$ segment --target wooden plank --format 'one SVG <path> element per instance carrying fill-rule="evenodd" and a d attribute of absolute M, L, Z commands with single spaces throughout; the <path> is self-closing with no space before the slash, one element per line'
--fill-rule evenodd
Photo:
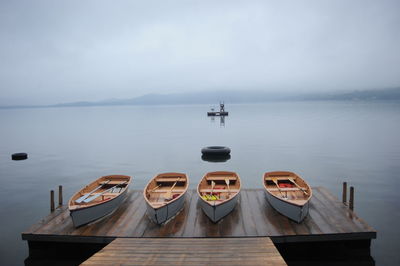
<path fill-rule="evenodd" d="M 229 179 L 231 181 L 236 181 L 237 179 L 237 177 L 235 176 L 221 175 L 215 176 L 217 175 L 213 176 L 215 175 L 206 177 L 206 180 L 209 181 L 223 181 L 227 179 Z"/>
<path fill-rule="evenodd" d="M 215 192 L 216 193 L 224 193 L 229 192 L 234 193 L 239 192 L 239 189 L 229 189 L 231 190 L 225 189 L 221 189 L 215 188 L 213 189 L 201 189 L 200 192 L 207 193 Z"/>
<path fill-rule="evenodd" d="M 165 193 L 170 191 L 173 192 L 177 193 L 181 193 L 185 191 L 185 189 L 172 189 L 174 190 L 168 189 L 156 189 L 158 190 L 154 190 L 150 193 Z"/>
<path fill-rule="evenodd" d="M 282 180 L 288 180 L 288 178 L 293 178 L 293 176 L 285 175 L 276 175 L 278 176 L 270 177 L 265 177 L 265 180 L 270 181 L 274 180 L 272 179 L 276 180 L 275 179 L 279 181 Z"/>
<path fill-rule="evenodd" d="M 197 210 L 198 210 L 197 205 L 198 203 L 197 198 L 197 194 L 196 192 L 192 190 L 187 192 L 187 196 L 189 199 L 190 203 L 187 207 L 188 211 L 186 218 L 186 222 L 183 226 L 183 228 L 182 233 L 178 236 L 187 237 L 194 237 L 195 235 L 195 228 L 196 220 L 198 219 Z"/>
<path fill-rule="evenodd" d="M 251 190 L 246 193 L 247 201 L 248 203 L 246 207 L 250 212 L 250 214 L 253 219 L 256 229 L 258 236 L 264 236 L 271 235 L 279 233 L 278 232 L 272 223 L 271 223 L 264 217 L 264 212 L 269 212 L 270 207 L 263 196 L 261 200 L 257 197 L 258 191 L 256 190 Z M 261 194 L 264 195 L 264 193 L 262 190 Z"/>
<path fill-rule="evenodd" d="M 186 178 L 185 177 L 181 177 L 177 176 L 178 177 L 160 177 L 156 178 L 156 182 L 176 182 L 174 181 L 186 182 Z"/>
<path fill-rule="evenodd" d="M 83 263 L 81 265 L 107 265 L 111 264 L 136 265 L 186 265 L 190 264 L 203 265 L 287 265 L 269 238 L 264 237 L 262 238 L 179 238 L 170 239 L 150 238 L 134 239 L 120 238 L 115 240 Z"/>
<path fill-rule="evenodd" d="M 40 221 L 33 225 L 23 232 L 22 231 L 22 236 L 29 234 L 32 234 L 38 230 L 42 227 L 50 223 L 51 223 L 52 220 L 66 211 L 67 206 L 61 206 L 57 208 L 56 208 L 54 212 L 50 213 L 49 215 L 42 219 Z"/>
<path fill-rule="evenodd" d="M 264 191 L 257 191 L 255 201 L 256 199 L 260 207 L 259 209 L 261 214 L 264 215 L 264 218 L 261 218 L 259 222 L 263 222 L 268 221 L 268 224 L 272 227 L 269 227 L 275 231 L 269 235 L 275 236 L 278 235 L 286 235 L 284 236 L 293 235 L 297 235 L 291 226 L 290 220 L 282 215 L 272 208 L 270 204 L 266 202 Z"/>
<path fill-rule="evenodd" d="M 238 205 L 237 208 L 239 208 L 239 218 L 241 222 L 241 226 L 243 227 L 244 235 L 247 236 L 260 236 L 260 232 L 258 232 L 255 221 L 255 217 L 252 215 L 251 210 L 251 205 L 249 201 L 249 197 L 248 193 L 254 193 L 254 191 L 244 190 L 245 191 L 241 191 L 240 200 Z"/>
<path fill-rule="evenodd" d="M 268 188 L 268 190 L 272 192 L 281 191 L 298 191 L 302 190 L 304 191 L 308 189 L 304 187 L 301 187 L 301 189 L 296 187 L 294 188 L 285 188 L 281 187 L 283 188 Z"/>

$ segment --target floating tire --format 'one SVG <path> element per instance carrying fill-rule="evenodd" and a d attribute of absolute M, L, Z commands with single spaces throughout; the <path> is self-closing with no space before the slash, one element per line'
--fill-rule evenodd
<path fill-rule="evenodd" d="M 203 155 L 229 155 L 231 151 L 230 148 L 222 146 L 210 146 L 202 149 L 201 151 Z"/>
<path fill-rule="evenodd" d="M 28 158 L 28 157 L 27 153 L 15 153 L 11 155 L 13 161 L 14 160 L 24 160 Z"/>

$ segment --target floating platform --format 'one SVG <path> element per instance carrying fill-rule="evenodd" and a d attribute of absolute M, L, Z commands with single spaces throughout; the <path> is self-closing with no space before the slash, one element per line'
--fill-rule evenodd
<path fill-rule="evenodd" d="M 208 265 L 254 265 L 271 265 L 282 266 L 287 265 L 270 239 L 266 237 L 261 238 L 139 238 L 118 238 L 80 265 Z"/>
<path fill-rule="evenodd" d="M 296 249 L 306 243 L 317 243 L 317 247 L 324 243 L 335 243 L 344 242 L 362 246 L 369 250 L 371 240 L 376 238 L 377 232 L 365 222 L 326 189 L 322 187 L 314 187 L 310 207 L 309 214 L 302 223 L 296 223 L 283 216 L 273 209 L 265 199 L 264 190 L 260 189 L 242 189 L 237 205 L 234 210 L 217 224 L 212 223 L 202 211 L 198 203 L 198 196 L 195 190 L 188 190 L 184 209 L 174 218 L 166 224 L 160 226 L 153 223 L 146 215 L 146 205 L 144 201 L 142 191 L 130 191 L 126 201 L 111 215 L 91 224 L 77 228 L 73 226 L 67 206 L 61 206 L 52 213 L 22 233 L 22 240 L 28 240 L 30 255 L 39 250 L 46 252 L 46 247 L 55 247 L 59 244 L 66 244 L 73 248 L 95 246 L 97 251 L 118 238 L 230 238 L 269 237 L 281 252 L 282 246 L 296 246 Z"/>
<path fill-rule="evenodd" d="M 210 116 L 228 116 L 229 112 L 207 112 L 207 115 Z"/>

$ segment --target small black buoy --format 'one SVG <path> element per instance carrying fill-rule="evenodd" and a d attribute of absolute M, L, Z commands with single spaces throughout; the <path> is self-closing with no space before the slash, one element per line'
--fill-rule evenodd
<path fill-rule="evenodd" d="M 28 154 L 26 153 L 15 153 L 13 154 L 12 155 L 12 160 L 24 160 L 28 158 Z"/>

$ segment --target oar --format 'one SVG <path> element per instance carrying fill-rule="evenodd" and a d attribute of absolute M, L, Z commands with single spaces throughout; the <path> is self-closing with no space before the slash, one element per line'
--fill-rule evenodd
<path fill-rule="evenodd" d="M 276 178 L 271 178 L 273 182 L 274 182 L 277 187 L 279 191 L 282 196 L 283 199 L 284 197 L 284 199 L 288 197 L 284 195 L 280 188 L 278 184 L 278 182 Z"/>
<path fill-rule="evenodd" d="M 297 184 L 293 178 L 288 178 L 288 180 L 292 182 L 295 186 L 301 190 L 304 194 L 308 196 L 308 193 L 304 190 L 306 189 L 304 189 Z"/>
<path fill-rule="evenodd" d="M 177 183 L 180 179 L 182 177 L 178 177 L 177 181 L 175 181 L 175 182 L 172 186 L 170 190 L 168 191 L 167 192 L 165 196 L 166 199 L 170 200 L 172 196 L 172 191 L 174 187 L 175 187 Z"/>
<path fill-rule="evenodd" d="M 230 195 L 230 189 L 229 185 L 230 183 L 230 179 L 229 178 L 225 178 L 225 182 L 228 188 L 228 198 Z"/>
<path fill-rule="evenodd" d="M 125 181 L 125 182 L 118 184 L 106 190 L 101 193 L 94 195 L 84 200 L 85 203 L 87 203 L 106 193 L 109 191 L 110 191 L 115 188 L 115 187 L 120 186 L 127 183 L 129 181 Z"/>
<path fill-rule="evenodd" d="M 213 181 L 211 181 L 211 197 L 213 194 L 213 190 L 215 186 L 215 182 Z"/>
<path fill-rule="evenodd" d="M 111 180 L 107 180 L 106 182 L 100 185 L 88 193 L 87 193 L 76 200 L 74 201 L 77 203 L 81 203 L 83 201 L 93 193 L 99 189 L 103 186 L 109 183 L 110 181 Z"/>
<path fill-rule="evenodd" d="M 152 192 L 159 188 L 160 186 L 161 188 L 161 184 L 157 186 L 156 187 L 149 191 L 147 192 Z"/>

